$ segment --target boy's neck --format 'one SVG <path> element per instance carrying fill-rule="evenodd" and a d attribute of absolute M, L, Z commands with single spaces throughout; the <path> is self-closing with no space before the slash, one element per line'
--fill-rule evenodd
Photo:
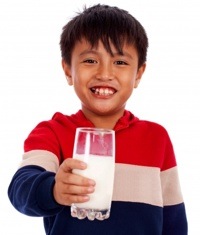
<path fill-rule="evenodd" d="M 113 113 L 109 115 L 101 115 L 88 111 L 90 110 L 85 110 L 82 106 L 82 111 L 87 119 L 91 121 L 94 125 L 95 127 L 99 128 L 110 129 L 114 129 L 115 126 L 118 120 L 122 117 L 124 113 L 124 109 L 121 110 L 115 113 Z"/>

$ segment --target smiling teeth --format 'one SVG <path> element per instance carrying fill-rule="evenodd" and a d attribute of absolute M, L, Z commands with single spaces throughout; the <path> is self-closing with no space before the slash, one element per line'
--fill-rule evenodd
<path fill-rule="evenodd" d="M 104 88 L 96 88 L 94 91 L 95 94 L 100 95 L 101 95 L 105 96 L 114 94 L 114 91 L 112 89 Z"/>

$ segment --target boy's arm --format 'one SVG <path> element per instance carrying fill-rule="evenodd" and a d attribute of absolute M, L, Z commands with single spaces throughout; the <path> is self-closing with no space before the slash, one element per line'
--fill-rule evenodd
<path fill-rule="evenodd" d="M 8 191 L 8 195 L 11 202 L 16 209 L 22 213 L 32 216 L 48 216 L 53 215 L 59 212 L 63 207 L 56 202 L 53 197 L 53 187 L 55 182 L 54 177 L 55 179 L 55 173 L 47 171 L 41 167 L 32 165 L 28 165 L 30 166 L 25 166 L 19 169 L 15 174 L 9 186 Z"/>
<path fill-rule="evenodd" d="M 187 223 L 186 212 L 181 191 L 178 174 L 177 166 L 174 167 L 166 170 L 162 172 L 161 173 L 162 190 L 163 194 L 163 206 L 164 204 L 163 213 L 163 235 L 175 235 L 179 234 L 182 235 L 186 235 L 188 234 Z"/>
<path fill-rule="evenodd" d="M 58 171 L 59 163 L 58 154 L 60 150 L 58 140 L 55 132 L 53 127 L 57 124 L 50 122 L 40 122 L 31 132 L 26 140 L 25 139 L 24 148 L 25 152 L 23 156 L 23 160 L 21 162 L 20 167 L 13 177 L 8 190 L 8 195 L 12 204 L 13 204 L 16 209 L 25 214 L 33 216 L 45 216 L 52 215 L 56 213 L 64 207 L 60 205 L 54 200 L 52 191 L 55 183 L 55 176 L 57 169 Z"/>
<path fill-rule="evenodd" d="M 59 167 L 55 174 L 52 165 L 56 165 L 54 159 L 50 153 L 45 151 L 37 151 L 39 150 L 24 154 L 24 161 L 22 161 L 21 168 L 17 171 L 12 180 L 8 190 L 8 194 L 11 202 L 18 211 L 27 215 L 34 216 L 51 216 L 59 212 L 64 206 L 69 205 L 74 202 L 79 203 L 84 202 L 89 200 L 89 194 L 94 191 L 94 181 L 72 173 L 72 169 L 86 169 L 86 164 L 75 159 L 69 158 L 64 161 Z M 47 155 L 50 161 L 50 155 L 52 160 L 47 163 Z M 49 170 L 45 169 L 42 165 L 46 166 Z M 32 162 L 39 165 L 29 164 Z M 40 156 L 38 160 L 38 156 Z"/>
<path fill-rule="evenodd" d="M 161 180 L 163 199 L 163 230 L 162 235 L 187 235 L 188 233 L 188 229 L 186 213 L 185 207 L 182 194 L 181 189 L 176 161 L 174 152 L 172 144 L 170 139 L 168 136 L 166 143 L 165 156 L 163 164 L 163 168 L 161 172 Z M 174 162 L 175 164 L 172 163 Z"/>
<path fill-rule="evenodd" d="M 187 217 L 186 219 L 185 207 L 184 203 L 181 203 L 177 205 L 165 206 L 164 205 L 163 214 L 163 230 L 162 235 L 170 235 L 186 235 L 188 234 Z"/>

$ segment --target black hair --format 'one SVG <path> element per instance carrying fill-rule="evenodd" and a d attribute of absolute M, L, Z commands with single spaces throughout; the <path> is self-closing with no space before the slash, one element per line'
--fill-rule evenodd
<path fill-rule="evenodd" d="M 63 28 L 60 40 L 61 55 L 65 62 L 70 65 L 71 61 L 71 55 L 75 45 L 77 41 L 81 41 L 81 39 L 87 40 L 91 45 L 92 48 L 98 45 L 99 40 L 101 40 L 106 50 L 112 55 L 112 51 L 110 46 L 110 42 L 114 45 L 117 51 L 121 54 L 123 54 L 123 44 L 126 43 L 135 46 L 138 54 L 138 67 L 139 67 L 146 62 L 147 51 L 148 45 L 148 39 L 145 31 L 143 27 L 137 19 L 136 19 L 126 11 L 118 8 L 106 5 L 98 4 L 88 8 L 84 7 L 83 12 L 77 13 L 77 15 L 68 22 Z"/>

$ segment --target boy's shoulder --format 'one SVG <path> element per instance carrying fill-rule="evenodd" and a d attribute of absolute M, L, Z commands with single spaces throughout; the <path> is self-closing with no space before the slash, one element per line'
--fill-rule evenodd
<path fill-rule="evenodd" d="M 163 129 L 166 131 L 166 129 L 163 125 L 158 122 L 150 120 L 143 119 L 139 119 L 138 117 L 138 124 L 141 125 L 142 125 L 154 128 Z"/>
<path fill-rule="evenodd" d="M 155 130 L 163 132 L 167 132 L 166 128 L 161 124 L 157 122 L 149 120 L 138 118 L 140 117 L 136 116 L 131 112 L 126 110 L 123 118 L 124 118 L 125 121 L 123 121 L 128 123 L 130 127 L 138 128 L 151 130 Z"/>
<path fill-rule="evenodd" d="M 137 122 L 135 123 L 138 128 L 144 129 L 149 131 L 156 132 L 161 134 L 168 135 L 168 133 L 165 127 L 161 124 L 157 122 L 149 120 L 141 119 L 138 118 Z"/>

